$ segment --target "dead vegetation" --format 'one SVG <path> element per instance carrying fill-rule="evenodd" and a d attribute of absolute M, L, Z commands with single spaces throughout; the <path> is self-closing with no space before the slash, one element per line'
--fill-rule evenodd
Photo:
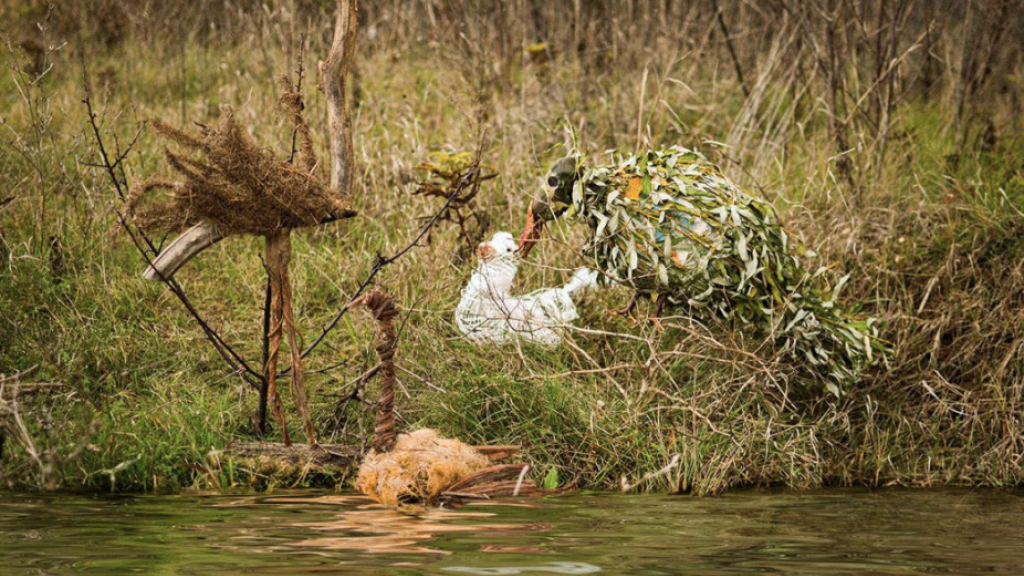
<path fill-rule="evenodd" d="M 392 507 L 414 504 L 435 504 L 446 489 L 489 465 L 489 460 L 470 446 L 457 440 L 444 438 L 431 429 L 421 429 L 405 434 L 400 434 L 392 448 L 385 452 L 371 452 L 364 458 L 355 485 L 356 489 L 383 504 Z"/>
<path fill-rule="evenodd" d="M 52 441 L 62 424 L 55 421 L 53 405 L 71 400 L 74 394 L 61 382 L 27 380 L 34 368 L 9 375 L 0 373 L 0 481 L 12 487 L 19 476 L 26 475 L 32 479 L 33 484 L 47 490 L 57 489 L 64 481 L 65 467 L 76 464 L 84 451 L 93 449 L 91 433 L 71 444 L 63 446 Z M 10 456 L 16 451 L 23 453 L 26 457 L 20 462 L 13 461 Z M 90 432 L 95 433 L 94 423 Z"/>
<path fill-rule="evenodd" d="M 498 177 L 491 166 L 477 165 L 479 155 L 466 152 L 451 154 L 436 151 L 430 153 L 430 159 L 415 166 L 414 169 L 422 173 L 423 177 L 412 194 L 444 199 L 447 206 L 442 210 L 438 219 L 452 223 L 457 227 L 459 238 L 465 242 L 460 246 L 458 254 L 464 260 L 484 238 L 491 225 L 491 219 L 487 212 L 474 206 L 474 202 L 481 189 L 481 183 Z M 468 190 L 464 193 L 459 192 L 468 186 Z"/>
<path fill-rule="evenodd" d="M 1020 485 L 1024 452 L 1024 240 L 1024 138 L 1020 119 L 1024 70 L 1020 3 L 904 0 L 499 2 L 492 0 L 388 1 L 363 4 L 359 44 L 361 104 L 354 114 L 354 201 L 363 217 L 347 227 L 295 238 L 305 258 L 293 267 L 297 301 L 312 325 L 369 333 L 373 319 L 338 312 L 377 282 L 403 304 L 402 354 L 395 359 L 395 405 L 403 420 L 474 444 L 519 444 L 535 478 L 589 487 L 717 492 L 741 485 Z M 678 144 L 699 146 L 747 190 L 772 200 L 815 265 L 851 276 L 845 299 L 884 319 L 883 335 L 895 351 L 889 367 L 870 374 L 841 401 L 799 395 L 787 368 L 755 354 L 762 342 L 677 317 L 663 335 L 604 316 L 626 297 L 614 291 L 594 296 L 563 350 L 542 354 L 531 348 L 476 349 L 457 340 L 449 315 L 468 271 L 450 262 L 467 240 L 436 229 L 428 245 L 419 220 L 451 197 L 411 195 L 399 189 L 431 150 L 465 150 L 478 145 L 478 121 L 489 129 L 481 157 L 502 175 L 458 210 L 472 237 L 478 211 L 496 228 L 513 229 L 561 137 L 553 129 L 564 116 L 579 128 L 588 151 Z M 60 139 L 82 120 L 71 112 L 52 130 L 45 95 L 57 98 L 55 110 L 77 110 L 61 32 L 46 25 L 33 39 L 45 48 L 46 83 L 20 75 L 7 92 L 21 95 L 3 128 L 15 144 L 1 159 L 0 306 L 0 372 L 42 363 L 86 398 L 103 406 L 121 394 L 182 429 L 246 436 L 235 423 L 198 420 L 186 407 L 207 405 L 181 391 L 168 400 L 153 391 L 203 389 L 225 401 L 208 404 L 226 414 L 251 411 L 211 363 L 174 357 L 195 344 L 174 317 L 157 330 L 142 311 L 160 301 L 115 265 L 121 248 L 100 234 L 114 208 L 75 139 Z M 266 112 L 279 100 L 274 78 L 307 38 L 310 53 L 324 54 L 332 25 L 315 4 L 295 0 L 247 12 L 245 3 L 206 3 L 179 20 L 180 5 L 118 2 L 129 17 L 123 30 L 152 62 L 140 63 L 90 43 L 99 69 L 111 69 L 120 82 L 104 119 L 130 137 L 136 126 L 113 111 L 141 104 L 179 126 L 208 121 L 225 101 L 266 146 L 288 121 Z M 257 254 L 242 251 L 210 258 L 224 277 L 185 276 L 233 343 L 251 326 L 233 321 L 253 302 L 225 289 L 225 277 L 258 297 L 266 284 Z M 377 364 L 370 341 L 342 338 L 336 330 L 311 363 L 337 372 L 310 377 L 312 415 L 330 412 L 332 399 Z M 192 143 L 171 145 L 183 168 L 137 203 L 141 212 L 173 199 L 191 181 L 228 174 L 199 146 L 207 136 L 182 131 Z M 549 285 L 574 267 L 578 236 L 564 228 L 536 265 L 523 271 L 523 286 Z M 371 403 L 346 403 L 346 441 L 368 441 L 375 417 Z M 166 433 L 164 421 L 116 412 L 115 439 Z M 111 470 L 136 456 L 121 439 L 81 463 L 88 470 Z M 118 471 L 121 486 L 149 487 L 159 464 L 137 464 Z M 50 236 L 61 239 L 60 285 L 50 282 Z M 301 161 L 284 172 L 290 183 L 306 187 L 310 166 Z M 331 208 L 296 212 L 279 203 L 298 224 Z M 6 459 L 29 461 L 8 436 Z M 159 48 L 185 36 L 190 50 Z M 86 10 L 94 4 L 68 2 L 59 11 Z M 27 69 L 35 56 L 12 49 Z M 139 174 L 159 173 L 148 161 L 139 163 Z M 319 342 L 327 331 L 311 328 L 306 337 Z M 188 223 L 176 211 L 169 228 Z M 274 222 L 240 223 L 263 230 Z M 162 154 L 147 142 L 147 159 Z"/>
<path fill-rule="evenodd" d="M 328 186 L 311 172 L 317 163 L 309 142 L 308 129 L 302 121 L 298 122 L 301 145 L 298 165 L 277 158 L 273 153 L 258 146 L 235 120 L 231 108 L 225 108 L 219 124 L 203 129 L 197 137 L 156 119 L 151 125 L 163 136 L 192 154 L 199 153 L 203 159 L 164 150 L 167 163 L 184 180 L 172 182 L 164 178 L 151 178 L 132 188 L 127 203 L 134 223 L 144 230 L 161 231 L 178 231 L 200 223 L 212 223 L 224 234 L 272 235 L 281 230 L 319 225 L 355 215 L 350 196 Z M 168 198 L 154 199 L 149 196 L 159 190 L 168 191 Z"/>

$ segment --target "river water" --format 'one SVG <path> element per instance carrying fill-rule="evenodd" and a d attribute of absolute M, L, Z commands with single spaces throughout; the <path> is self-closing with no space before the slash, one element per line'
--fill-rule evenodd
<path fill-rule="evenodd" d="M 541 499 L 507 499 L 412 515 L 386 510 L 360 497 L 307 492 L 266 495 L 85 496 L 0 494 L 0 573 L 4 575 L 81 574 L 214 575 L 243 574 L 300 575 L 311 574 L 446 575 L 683 574 L 687 575 L 772 574 L 801 575 L 873 574 L 1024 574 L 1024 492 L 984 490 L 830 490 L 814 492 L 742 491 L 711 498 L 646 495 L 575 494 Z"/>

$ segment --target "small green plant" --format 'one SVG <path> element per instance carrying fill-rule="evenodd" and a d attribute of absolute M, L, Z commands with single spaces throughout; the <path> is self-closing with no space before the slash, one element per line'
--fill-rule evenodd
<path fill-rule="evenodd" d="M 475 209 L 473 205 L 481 189 L 481 183 L 496 178 L 497 174 L 492 167 L 479 161 L 479 155 L 468 152 L 450 154 L 436 151 L 429 154 L 430 161 L 417 164 L 414 169 L 423 173 L 426 178 L 419 183 L 413 194 L 444 199 L 445 203 L 436 220 L 452 222 L 458 229 L 460 238 L 465 242 L 460 248 L 459 254 L 464 257 L 473 250 L 486 234 L 490 225 L 490 218 L 485 210 Z"/>
<path fill-rule="evenodd" d="M 559 488 L 559 473 L 557 467 L 551 467 L 545 476 L 543 483 L 543 488 L 551 490 Z"/>

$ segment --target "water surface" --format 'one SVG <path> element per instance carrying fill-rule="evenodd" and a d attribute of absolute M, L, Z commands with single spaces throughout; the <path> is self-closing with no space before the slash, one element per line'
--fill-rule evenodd
<path fill-rule="evenodd" d="M 537 499 L 510 499 L 412 515 L 386 510 L 360 497 L 303 492 L 256 496 L 200 495 L 109 497 L 0 495 L 0 575 L 99 574 L 205 575 L 258 574 L 500 575 L 623 574 L 776 574 L 799 575 L 872 574 L 1024 574 L 1024 492 L 947 490 L 885 490 L 800 492 L 746 491 L 713 497 L 583 494 Z"/>

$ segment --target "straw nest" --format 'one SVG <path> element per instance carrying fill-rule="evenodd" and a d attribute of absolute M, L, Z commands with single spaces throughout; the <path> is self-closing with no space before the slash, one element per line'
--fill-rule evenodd
<path fill-rule="evenodd" d="M 202 222 L 216 225 L 222 234 L 272 235 L 280 230 L 317 225 L 355 215 L 350 197 L 313 176 L 315 164 L 307 128 L 298 114 L 290 113 L 290 120 L 295 124 L 300 145 L 298 164 L 279 159 L 270 151 L 259 146 L 234 119 L 232 108 L 224 106 L 220 123 L 211 127 L 201 126 L 198 136 L 156 120 L 151 124 L 164 137 L 188 152 L 179 155 L 165 148 L 166 163 L 184 180 L 173 181 L 162 178 L 149 179 L 132 188 L 127 199 L 130 216 L 136 225 L 149 230 L 180 230 Z M 285 102 L 287 108 L 293 108 L 293 102 Z M 165 194 L 152 194 L 161 189 Z"/>
<path fill-rule="evenodd" d="M 432 429 L 421 429 L 410 433 L 399 435 L 393 449 L 384 453 L 371 452 L 366 456 L 356 479 L 356 489 L 387 506 L 398 507 L 414 504 L 433 504 L 448 487 L 470 475 L 490 465 L 489 460 L 474 448 L 457 440 L 443 438 Z"/>

